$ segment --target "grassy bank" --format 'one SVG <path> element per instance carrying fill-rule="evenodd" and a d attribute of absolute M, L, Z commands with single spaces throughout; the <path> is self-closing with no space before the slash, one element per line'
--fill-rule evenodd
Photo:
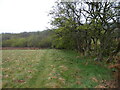
<path fill-rule="evenodd" d="M 93 60 L 92 58 L 84 57 L 80 57 L 79 54 L 73 51 L 60 50 L 50 49 L 46 49 L 42 50 L 5 50 L 1 51 L 3 52 L 2 62 L 3 62 L 2 66 L 3 76 L 3 88 L 93 88 L 98 86 L 101 85 L 102 81 L 105 80 L 111 80 L 112 77 L 111 72 L 106 66 L 102 63 L 93 62 Z"/>

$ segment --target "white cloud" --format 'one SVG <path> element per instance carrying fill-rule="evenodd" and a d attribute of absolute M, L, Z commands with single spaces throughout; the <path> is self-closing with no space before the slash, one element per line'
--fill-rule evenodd
<path fill-rule="evenodd" d="M 40 30 L 38 31 L 45 30 L 47 26 L 48 27 L 51 26 L 47 23 L 50 21 L 50 17 L 47 16 L 49 11 L 54 4 L 55 0 L 1 0 L 0 3 L 0 33 L 3 32 L 13 32 L 17 33 L 15 32 L 31 31 L 35 31 Z"/>

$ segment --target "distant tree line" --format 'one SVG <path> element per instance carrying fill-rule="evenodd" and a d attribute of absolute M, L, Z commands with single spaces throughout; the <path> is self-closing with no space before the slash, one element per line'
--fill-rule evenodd
<path fill-rule="evenodd" d="M 32 47 L 47 48 L 51 48 L 52 44 L 52 37 L 53 31 L 51 30 L 46 30 L 44 31 L 43 31 L 39 32 L 41 31 L 35 32 L 30 32 L 16 33 L 18 34 L 12 33 L 2 33 L 2 47 Z"/>

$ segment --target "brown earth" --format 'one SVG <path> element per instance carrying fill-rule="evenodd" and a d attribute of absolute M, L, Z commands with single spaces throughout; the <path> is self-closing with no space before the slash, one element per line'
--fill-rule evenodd
<path fill-rule="evenodd" d="M 0 47 L 0 50 L 33 50 L 44 49 L 42 48 L 30 47 Z"/>

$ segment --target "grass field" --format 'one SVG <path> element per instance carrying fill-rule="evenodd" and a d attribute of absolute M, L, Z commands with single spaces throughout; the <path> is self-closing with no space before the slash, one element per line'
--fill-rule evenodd
<path fill-rule="evenodd" d="M 101 85 L 102 81 L 105 80 L 111 80 L 112 77 L 111 72 L 103 63 L 100 63 L 92 62 L 93 59 L 85 57 L 80 57 L 79 54 L 73 51 L 60 50 L 50 49 L 44 49 L 42 50 L 2 50 L 2 62 L 3 84 L 3 88 L 93 88 L 98 86 Z"/>

